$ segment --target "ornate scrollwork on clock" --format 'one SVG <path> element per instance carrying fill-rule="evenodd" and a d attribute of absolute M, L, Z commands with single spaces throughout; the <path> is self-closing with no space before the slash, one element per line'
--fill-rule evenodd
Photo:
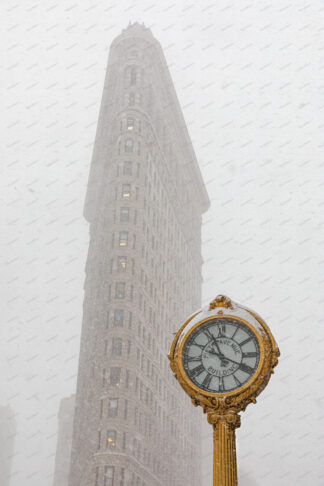
<path fill-rule="evenodd" d="M 177 380 L 191 398 L 194 405 L 202 407 L 204 412 L 208 414 L 208 420 L 213 420 L 212 417 L 238 413 L 246 408 L 248 404 L 256 402 L 256 398 L 266 386 L 278 361 L 279 350 L 267 325 L 258 315 L 242 306 L 235 304 L 226 296 L 219 295 L 210 304 L 208 310 L 203 310 L 191 317 L 181 328 L 174 339 L 169 356 L 171 367 Z M 224 311 L 219 314 L 220 307 Z"/>

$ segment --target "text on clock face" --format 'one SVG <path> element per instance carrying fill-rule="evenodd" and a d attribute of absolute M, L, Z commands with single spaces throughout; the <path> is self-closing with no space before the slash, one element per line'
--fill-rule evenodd
<path fill-rule="evenodd" d="M 258 340 L 250 328 L 238 319 L 230 318 L 221 318 L 206 322 L 197 328 L 185 343 L 183 350 L 183 365 L 188 378 L 199 388 L 212 393 L 226 393 L 242 387 L 254 375 L 260 361 L 260 350 Z"/>

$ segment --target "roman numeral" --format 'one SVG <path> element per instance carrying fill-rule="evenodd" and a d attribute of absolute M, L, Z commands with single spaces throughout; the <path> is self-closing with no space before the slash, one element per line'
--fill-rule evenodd
<path fill-rule="evenodd" d="M 233 334 L 231 339 L 234 339 L 234 337 L 236 334 L 239 328 L 239 326 L 236 326 L 236 328 L 234 332 L 234 334 Z"/>
<path fill-rule="evenodd" d="M 224 391 L 224 381 L 223 377 L 219 377 L 219 391 L 222 392 Z"/>
<path fill-rule="evenodd" d="M 246 352 L 248 353 L 243 353 L 243 358 L 257 357 L 258 355 L 258 353 L 256 352 Z"/>
<path fill-rule="evenodd" d="M 191 371 L 190 373 L 191 377 L 195 378 L 196 377 L 202 373 L 202 372 L 206 370 L 205 369 L 203 365 L 202 364 L 192 370 Z"/>
<path fill-rule="evenodd" d="M 203 381 L 202 384 L 202 386 L 208 388 L 210 384 L 212 377 L 212 375 L 208 374 L 207 375 Z"/>
<path fill-rule="evenodd" d="M 221 324 L 219 327 L 219 337 L 225 337 L 226 332 L 226 328 L 224 324 Z"/>
<path fill-rule="evenodd" d="M 195 342 L 192 343 L 192 344 L 199 347 L 199 348 L 204 349 L 205 346 L 197 343 Z"/>
<path fill-rule="evenodd" d="M 249 374 L 252 374 L 254 370 L 253 369 L 253 368 L 243 363 L 241 363 L 239 367 L 241 370 Z"/>
<path fill-rule="evenodd" d="M 242 346 L 248 342 L 253 338 L 251 337 L 248 338 L 243 341 L 244 342 L 239 343 L 240 346 Z"/>
<path fill-rule="evenodd" d="M 190 356 L 189 358 L 188 356 L 188 362 L 193 362 L 197 361 L 200 362 L 201 360 L 201 356 L 197 356 L 195 357 Z"/>
<path fill-rule="evenodd" d="M 233 375 L 236 385 L 240 387 L 242 384 L 235 375 Z"/>
<path fill-rule="evenodd" d="M 205 328 L 204 333 L 209 340 L 212 340 L 216 339 L 214 337 L 209 330 L 210 329 L 206 329 Z"/>

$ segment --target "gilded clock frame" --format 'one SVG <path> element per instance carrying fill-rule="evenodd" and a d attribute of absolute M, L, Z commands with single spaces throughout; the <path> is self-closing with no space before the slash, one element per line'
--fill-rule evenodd
<path fill-rule="evenodd" d="M 245 410 L 248 404 L 256 402 L 256 397 L 260 394 L 267 384 L 276 365 L 280 354 L 279 350 L 269 328 L 260 316 L 249 309 L 234 303 L 227 297 L 220 295 L 209 305 L 209 311 L 213 311 L 212 315 L 205 317 L 197 321 L 186 333 L 185 330 L 192 320 L 197 318 L 203 311 L 201 310 L 192 315 L 181 327 L 174 338 L 169 354 L 170 366 L 176 378 L 184 390 L 192 398 L 192 403 L 196 406 L 201 405 L 204 412 L 208 414 L 208 420 L 211 424 L 216 420 L 216 416 L 227 415 L 237 415 L 238 412 Z M 257 369 L 249 380 L 239 388 L 230 392 L 218 393 L 213 393 L 205 391 L 196 386 L 189 378 L 184 369 L 182 359 L 182 354 L 184 346 L 191 335 L 197 328 L 209 321 L 217 319 L 218 318 L 229 318 L 237 320 L 248 326 L 258 340 L 260 348 L 260 361 Z M 248 315 L 250 314 L 260 325 L 259 329 L 240 316 L 235 314 L 235 309 L 242 309 Z M 225 312 L 229 309 L 234 312 Z"/>

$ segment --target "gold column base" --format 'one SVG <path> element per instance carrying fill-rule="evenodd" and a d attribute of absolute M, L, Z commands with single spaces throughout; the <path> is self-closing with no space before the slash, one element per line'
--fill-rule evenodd
<path fill-rule="evenodd" d="M 214 445 L 213 476 L 213 486 L 238 486 L 237 472 L 236 449 L 235 429 L 240 426 L 240 416 L 235 412 L 230 412 L 223 415 L 219 415 L 216 413 L 208 413 L 208 422 L 212 424 L 214 429 L 213 438 Z"/>

